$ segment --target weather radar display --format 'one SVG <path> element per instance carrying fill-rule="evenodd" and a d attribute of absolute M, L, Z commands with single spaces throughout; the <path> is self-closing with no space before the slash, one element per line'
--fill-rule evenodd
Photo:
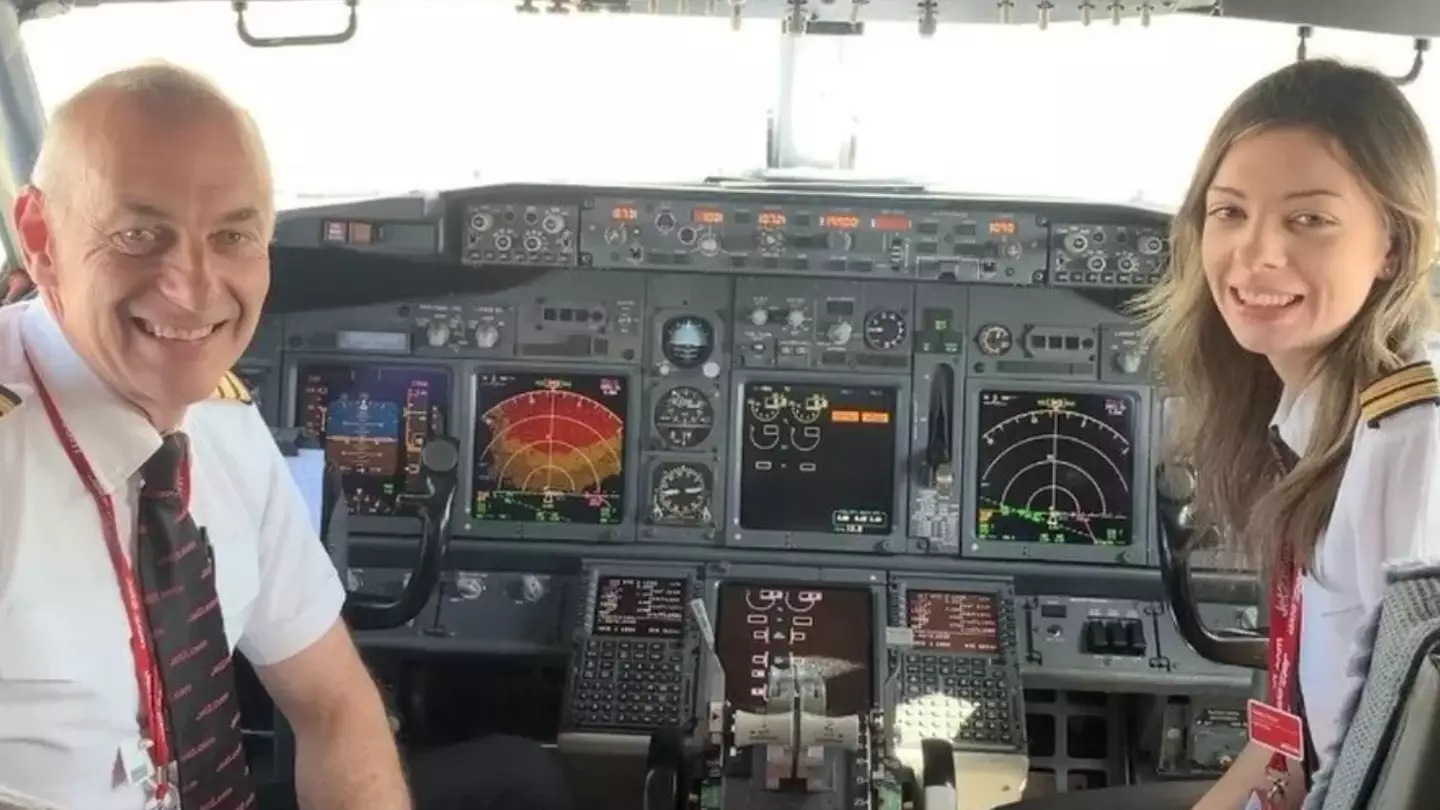
<path fill-rule="evenodd" d="M 624 514 L 624 467 L 626 380 L 609 375 L 518 373 L 480 373 L 476 379 L 477 422 L 475 436 L 475 468 L 472 516 L 482 520 L 607 525 L 620 523 Z"/>
<path fill-rule="evenodd" d="M 1123 394 L 987 391 L 980 393 L 976 487 L 976 532 L 978 540 L 1083 545 L 1124 546 L 1133 543 L 1135 397 Z"/>

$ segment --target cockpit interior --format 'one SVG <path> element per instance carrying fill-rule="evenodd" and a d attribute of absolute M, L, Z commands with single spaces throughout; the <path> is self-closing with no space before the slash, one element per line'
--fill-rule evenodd
<path fill-rule="evenodd" d="M 1422 59 L 1440 26 L 1440 6 L 1430 2 L 883 0 L 518 0 L 511 2 L 166 3 L 14 0 L 0 4 L 0 42 L 21 59 L 0 71 L 9 193 L 27 176 L 49 104 L 108 67 L 158 55 L 213 72 L 255 110 L 276 157 L 283 208 L 272 247 L 274 284 L 261 329 L 235 371 L 289 459 L 322 459 L 324 476 L 298 480 L 352 597 L 351 621 L 403 747 L 420 750 L 492 731 L 543 741 L 567 766 L 580 807 L 596 810 L 804 810 L 1189 807 L 1246 745 L 1246 704 L 1264 678 L 1264 599 L 1258 573 L 1184 543 L 1183 499 L 1160 469 L 1173 400 L 1156 377 L 1129 303 L 1167 272 L 1170 213 L 1222 100 L 1272 65 L 1342 44 L 1389 67 L 1440 133 L 1440 80 Z M 262 778 L 288 779 L 295 754 L 284 723 L 252 681 L 244 716 L 253 770 Z M 193 43 L 172 32 L 86 50 L 127 16 L 196 26 Z M 219 56 L 241 50 L 278 67 L 258 78 Z M 408 37 L 417 44 L 388 62 L 378 54 Z M 290 70 L 305 88 L 271 89 Z M 1206 77 L 1219 54 L 1240 54 Z"/>

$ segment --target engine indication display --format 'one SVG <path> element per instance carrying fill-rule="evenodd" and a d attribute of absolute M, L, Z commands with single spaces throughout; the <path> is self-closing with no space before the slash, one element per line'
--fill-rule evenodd
<path fill-rule="evenodd" d="M 794 670 L 802 678 L 812 675 L 825 683 L 826 715 L 834 717 L 867 713 L 872 705 L 871 670 L 872 604 L 870 591 L 858 588 L 723 583 L 719 588 L 716 650 L 726 675 L 726 697 L 735 707 L 754 712 L 765 706 L 771 669 Z"/>
<path fill-rule="evenodd" d="M 601 576 L 598 582 L 592 626 L 594 635 L 657 638 L 677 638 L 682 637 L 685 623 L 686 580 L 677 578 L 658 578 L 623 576 Z"/>
<path fill-rule="evenodd" d="M 608 525 L 621 523 L 625 511 L 624 456 L 626 420 L 626 380 L 610 375 L 482 372 L 476 376 L 476 421 L 473 516 L 482 520 Z"/>
<path fill-rule="evenodd" d="M 324 441 L 327 463 L 338 468 L 351 514 L 381 516 L 411 513 L 399 504 L 401 494 L 421 491 L 420 452 L 428 438 L 444 433 L 448 414 L 450 375 L 444 370 L 360 364 L 312 364 L 299 368 L 296 423 Z"/>
<path fill-rule="evenodd" d="M 998 608 L 994 595 L 985 594 L 933 591 L 912 591 L 907 594 L 907 613 L 909 626 L 913 632 L 915 648 L 944 652 L 997 654 L 1000 650 Z"/>
<path fill-rule="evenodd" d="M 894 449 L 896 438 L 897 389 L 884 387 L 765 383 L 747 383 L 743 390 L 742 440 L 739 515 L 742 529 L 855 534 L 889 534 L 892 528 L 894 497 Z"/>
<path fill-rule="evenodd" d="M 976 532 L 979 540 L 1127 547 L 1133 540 L 1133 485 L 1135 469 L 1133 446 L 1137 405 L 1135 397 L 1121 393 L 1057 393 L 985 390 L 980 393 L 976 488 Z"/>

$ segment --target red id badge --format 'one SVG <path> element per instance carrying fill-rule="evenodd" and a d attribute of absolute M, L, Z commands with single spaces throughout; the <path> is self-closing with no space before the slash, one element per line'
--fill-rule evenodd
<path fill-rule="evenodd" d="M 1303 761 L 1303 725 L 1300 717 L 1292 713 L 1282 711 L 1270 705 L 1251 698 L 1247 706 L 1249 735 L 1250 740 L 1265 748 L 1294 761 Z"/>

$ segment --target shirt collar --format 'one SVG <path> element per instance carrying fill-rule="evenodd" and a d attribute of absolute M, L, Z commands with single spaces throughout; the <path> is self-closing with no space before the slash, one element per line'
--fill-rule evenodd
<path fill-rule="evenodd" d="M 24 345 L 56 407 L 106 492 L 115 494 L 161 445 L 161 437 L 144 416 L 123 400 L 91 370 L 73 348 L 43 300 L 28 302 L 22 329 Z"/>
<path fill-rule="evenodd" d="M 1318 379 L 1312 379 L 1298 391 L 1288 388 L 1282 392 L 1282 396 L 1270 423 L 1271 428 L 1275 429 L 1288 447 L 1298 456 L 1303 456 L 1309 441 L 1320 387 Z"/>

